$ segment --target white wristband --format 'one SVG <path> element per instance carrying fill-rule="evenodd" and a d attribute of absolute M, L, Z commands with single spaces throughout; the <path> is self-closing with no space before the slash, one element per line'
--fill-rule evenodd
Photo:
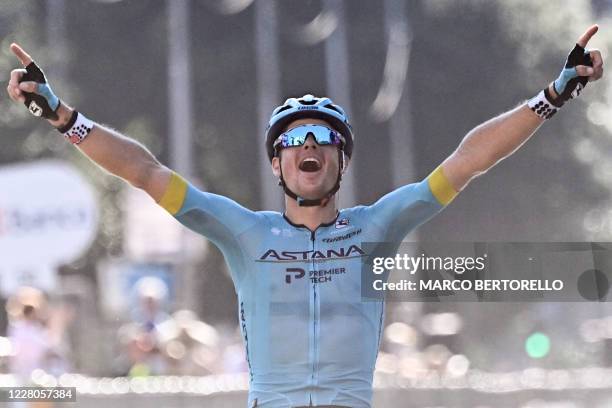
<path fill-rule="evenodd" d="M 94 126 L 94 122 L 90 120 L 80 113 L 75 111 L 76 115 L 73 114 L 73 117 L 74 123 L 70 124 L 70 123 L 66 126 L 71 126 L 65 131 L 65 127 L 59 131 L 64 135 L 64 137 L 72 143 L 77 144 L 81 143 L 88 135 Z"/>
<path fill-rule="evenodd" d="M 549 119 L 561 108 L 552 104 L 548 99 L 544 91 L 542 91 L 534 97 L 530 99 L 527 103 L 528 107 L 542 119 Z"/>

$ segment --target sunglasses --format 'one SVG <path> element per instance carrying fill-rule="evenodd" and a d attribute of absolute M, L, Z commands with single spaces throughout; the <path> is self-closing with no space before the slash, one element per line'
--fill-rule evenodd
<path fill-rule="evenodd" d="M 298 147 L 304 145 L 308 137 L 312 136 L 318 145 L 326 145 L 343 146 L 345 143 L 345 139 L 341 134 L 334 130 L 322 125 L 311 125 L 307 124 L 298 126 L 280 135 L 275 141 L 273 145 L 274 149 L 290 147 Z"/>

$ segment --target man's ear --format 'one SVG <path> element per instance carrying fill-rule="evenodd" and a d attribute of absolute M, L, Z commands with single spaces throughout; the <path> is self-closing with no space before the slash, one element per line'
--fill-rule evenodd
<path fill-rule="evenodd" d="M 279 178 L 281 177 L 280 160 L 278 156 L 273 157 L 271 164 L 274 176 Z"/>
<path fill-rule="evenodd" d="M 343 151 L 343 163 L 342 174 L 344 174 L 348 169 L 350 163 L 350 159 Z"/>

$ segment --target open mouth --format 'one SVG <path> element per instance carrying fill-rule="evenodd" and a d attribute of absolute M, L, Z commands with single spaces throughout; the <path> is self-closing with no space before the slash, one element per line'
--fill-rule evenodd
<path fill-rule="evenodd" d="M 309 157 L 302 160 L 299 164 L 299 168 L 301 171 L 308 172 L 315 172 L 321 169 L 321 164 L 319 160 L 313 157 Z"/>

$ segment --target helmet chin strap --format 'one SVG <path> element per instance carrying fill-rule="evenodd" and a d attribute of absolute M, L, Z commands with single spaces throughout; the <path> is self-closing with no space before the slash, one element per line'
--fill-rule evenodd
<path fill-rule="evenodd" d="M 342 171 L 344 167 L 344 154 L 342 150 L 338 148 L 339 162 L 339 169 L 335 185 L 322 197 L 318 199 L 306 199 L 296 194 L 288 188 L 284 180 L 282 172 L 282 166 L 280 162 L 280 155 L 279 157 L 280 177 L 279 184 L 283 189 L 285 194 L 297 201 L 298 206 L 303 207 L 307 207 L 320 206 L 325 207 L 330 202 L 332 197 L 339 189 L 342 175 Z"/>

